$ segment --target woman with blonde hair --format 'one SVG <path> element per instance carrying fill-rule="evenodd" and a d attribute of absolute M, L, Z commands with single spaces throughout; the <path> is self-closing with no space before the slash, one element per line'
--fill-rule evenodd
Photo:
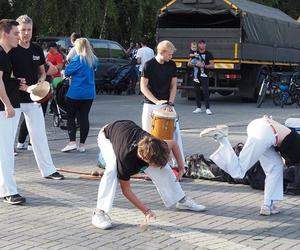
<path fill-rule="evenodd" d="M 66 95 L 67 113 L 67 125 L 70 142 L 60 151 L 65 152 L 73 151 L 77 149 L 80 152 L 85 152 L 84 144 L 86 140 L 89 130 L 89 121 L 88 116 L 93 100 L 96 96 L 95 87 L 95 72 L 97 65 L 97 59 L 93 52 L 89 41 L 85 38 L 80 38 L 76 40 L 74 45 L 77 53 L 77 55 L 73 57 L 71 61 L 67 66 L 65 70 L 65 75 L 72 78 L 72 83 L 70 86 Z M 80 143 L 77 147 L 76 140 L 76 126 L 75 119 L 77 113 L 79 114 L 80 130 Z"/>

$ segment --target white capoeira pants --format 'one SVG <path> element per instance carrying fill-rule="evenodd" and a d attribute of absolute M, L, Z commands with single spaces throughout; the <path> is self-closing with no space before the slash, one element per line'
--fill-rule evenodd
<path fill-rule="evenodd" d="M 263 119 L 257 119 L 249 123 L 247 130 L 248 137 L 244 146 L 238 157 L 235 153 L 227 137 L 224 137 L 219 140 L 220 146 L 215 153 L 210 156 L 210 159 L 215 162 L 218 166 L 229 174 L 234 178 L 243 178 L 248 170 L 259 160 L 266 175 L 264 197 L 264 204 L 270 205 L 273 200 L 283 200 L 283 173 L 284 163 L 279 153 L 275 150 L 274 146 L 276 143 L 276 137 L 269 123 Z"/>
<path fill-rule="evenodd" d="M 0 111 L 0 197 L 10 196 L 11 195 L 18 194 L 16 182 L 14 175 L 14 163 L 15 165 L 14 156 L 14 143 L 17 130 L 18 124 L 20 117 L 20 109 L 16 107 L 15 112 L 15 116 L 11 118 L 5 118 L 5 111 Z"/>
<path fill-rule="evenodd" d="M 53 163 L 49 148 L 48 141 L 46 133 L 44 117 L 41 105 L 37 103 L 21 103 L 21 111 L 24 114 L 25 120 L 30 137 L 34 155 L 42 176 L 46 177 L 57 171 Z"/>
<path fill-rule="evenodd" d="M 117 173 L 116 156 L 111 143 L 109 139 L 106 138 L 104 132 L 100 131 L 98 138 L 98 144 L 106 164 L 106 166 L 103 177 L 101 179 L 98 192 L 97 203 L 97 209 L 103 210 L 104 212 L 109 213 L 112 208 L 118 182 Z M 186 197 L 179 183 L 180 182 L 175 182 L 176 178 L 174 174 L 169 165 L 167 165 L 163 168 L 149 167 L 144 171 L 151 178 L 157 189 L 166 207 L 170 207 L 174 205 L 183 198 Z"/>
<path fill-rule="evenodd" d="M 152 112 L 155 110 L 163 110 L 165 109 L 167 105 L 165 104 L 161 105 L 157 105 L 145 103 L 143 104 L 142 119 L 142 129 L 148 132 L 149 133 L 151 132 L 152 122 Z M 185 166 L 186 166 L 184 153 L 183 148 L 182 140 L 180 132 L 179 122 L 177 120 L 176 124 L 176 128 L 174 132 L 174 139 L 177 143 L 180 149 L 181 155 Z M 173 107 L 173 111 L 175 112 L 175 110 Z"/>

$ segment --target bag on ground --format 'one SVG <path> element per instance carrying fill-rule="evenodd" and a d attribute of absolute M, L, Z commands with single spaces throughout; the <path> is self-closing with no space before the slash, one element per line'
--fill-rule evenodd
<path fill-rule="evenodd" d="M 286 168 L 285 167 L 284 174 L 284 190 L 286 194 L 299 195 L 300 195 L 300 164 L 298 165 L 293 165 Z"/>

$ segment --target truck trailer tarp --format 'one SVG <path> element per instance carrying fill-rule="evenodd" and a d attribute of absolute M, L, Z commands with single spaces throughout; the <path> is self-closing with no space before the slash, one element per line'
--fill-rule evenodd
<path fill-rule="evenodd" d="M 167 21 L 169 24 L 176 23 L 177 28 L 182 25 L 182 28 L 186 27 L 186 18 L 179 19 L 179 15 L 187 16 L 200 15 L 210 16 L 223 15 L 230 15 L 234 18 L 239 19 L 240 27 L 243 33 L 243 43 L 266 45 L 269 46 L 287 49 L 300 49 L 300 23 L 278 9 L 273 8 L 250 1 L 246 0 L 232 0 L 228 1 L 220 0 L 178 0 L 163 10 L 158 19 L 159 27 L 163 28 Z M 232 20 L 223 20 L 223 21 L 232 22 Z"/>

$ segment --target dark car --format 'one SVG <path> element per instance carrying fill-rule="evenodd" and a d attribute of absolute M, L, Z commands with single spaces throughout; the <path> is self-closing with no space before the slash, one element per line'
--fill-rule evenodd
<path fill-rule="evenodd" d="M 113 68 L 117 69 L 122 66 L 127 65 L 131 63 L 131 61 L 126 54 L 125 50 L 120 44 L 116 42 L 111 40 L 97 39 L 88 38 L 93 48 L 95 54 L 98 58 L 99 62 L 98 65 L 98 69 L 96 75 L 96 81 L 97 89 L 104 84 L 110 83 L 111 77 L 109 74 Z M 71 46 L 70 38 L 66 37 L 40 37 L 36 39 L 37 43 L 41 45 L 44 43 L 48 44 L 52 42 L 56 42 L 60 48 L 63 53 L 67 53 L 67 52 Z"/>

